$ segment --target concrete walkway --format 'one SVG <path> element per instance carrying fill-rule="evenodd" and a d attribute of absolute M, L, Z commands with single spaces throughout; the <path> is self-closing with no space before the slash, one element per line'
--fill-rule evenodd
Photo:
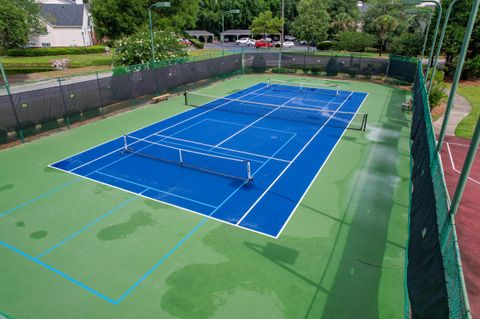
<path fill-rule="evenodd" d="M 446 131 L 446 135 L 455 136 L 455 130 L 461 120 L 467 116 L 468 116 L 471 110 L 471 106 L 469 102 L 465 98 L 458 94 L 456 94 L 454 101 L 453 106 L 447 127 Z M 445 116 L 441 116 L 434 124 L 435 133 L 439 134 L 440 132 L 444 117 Z"/>

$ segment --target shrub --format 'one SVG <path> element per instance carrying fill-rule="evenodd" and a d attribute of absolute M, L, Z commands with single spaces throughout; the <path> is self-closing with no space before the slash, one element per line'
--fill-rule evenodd
<path fill-rule="evenodd" d="M 390 50 L 390 53 L 397 55 L 399 55 L 411 57 L 415 57 L 421 53 L 423 38 L 421 34 L 417 33 L 405 33 L 401 35 L 393 38 L 392 38 Z"/>
<path fill-rule="evenodd" d="M 446 85 L 443 81 L 444 77 L 444 73 L 440 71 L 437 71 L 434 78 L 429 97 L 430 108 L 432 109 L 439 105 L 442 100 L 447 96 L 445 93 Z"/>
<path fill-rule="evenodd" d="M 105 46 L 93 46 L 89 47 L 72 47 L 38 48 L 16 49 L 9 49 L 6 53 L 10 56 L 27 56 L 31 57 L 38 56 L 50 56 L 61 55 L 82 54 L 101 53 L 105 52 Z"/>
<path fill-rule="evenodd" d="M 267 65 L 264 57 L 260 54 L 255 54 L 254 57 L 252 64 L 252 68 L 254 71 L 255 72 L 265 72 L 267 68 Z"/>
<path fill-rule="evenodd" d="M 318 42 L 316 45 L 317 50 L 325 51 L 330 50 L 335 46 L 335 42 L 331 41 L 324 41 L 322 42 Z"/>
<path fill-rule="evenodd" d="M 354 32 L 340 32 L 337 36 L 337 41 L 336 48 L 339 50 L 343 50 L 357 52 L 362 52 L 368 47 L 372 46 L 376 40 L 374 36 L 370 34 L 361 32 L 357 32 L 353 31 Z"/>
<path fill-rule="evenodd" d="M 17 126 L 15 131 L 16 131 L 17 136 L 20 136 L 20 130 L 22 130 L 24 138 L 25 137 L 31 136 L 36 134 L 36 125 L 34 122 L 30 121 L 24 121 L 26 122 L 21 122 L 19 126 Z"/>
<path fill-rule="evenodd" d="M 69 110 L 63 114 L 63 116 L 65 123 L 69 123 L 72 124 L 78 122 L 82 120 L 81 112 L 77 110 Z M 67 118 L 68 116 L 68 120 L 67 122 Z"/>
<path fill-rule="evenodd" d="M 479 78 L 480 76 L 480 55 L 478 55 L 474 57 L 474 58 L 466 60 L 464 64 L 464 67 L 462 75 L 462 79 L 466 79 L 464 80 L 475 78 Z"/>
<path fill-rule="evenodd" d="M 192 39 L 190 40 L 195 47 L 199 49 L 203 49 L 204 47 L 204 43 L 200 41 L 195 39 Z"/>
<path fill-rule="evenodd" d="M 47 117 L 40 121 L 43 131 L 47 131 L 59 128 L 60 125 L 59 124 L 56 118 L 57 117 Z"/>
<path fill-rule="evenodd" d="M 311 69 L 311 73 L 315 75 L 319 75 L 320 74 L 322 70 L 321 67 L 317 66 L 313 66 Z"/>
<path fill-rule="evenodd" d="M 127 66 L 131 65 L 144 64 L 152 60 L 151 51 L 151 45 L 150 34 L 148 30 L 143 30 L 116 42 L 116 47 L 113 59 L 114 63 L 114 66 Z M 186 50 L 173 33 L 168 31 L 155 31 L 154 34 L 155 56 L 155 60 L 159 61 L 173 59 L 186 56 L 187 54 Z"/>

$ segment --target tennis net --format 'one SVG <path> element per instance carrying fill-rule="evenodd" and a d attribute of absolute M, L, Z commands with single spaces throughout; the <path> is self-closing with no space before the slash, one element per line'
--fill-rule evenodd
<path fill-rule="evenodd" d="M 250 161 L 241 159 L 222 156 L 175 147 L 157 142 L 147 140 L 127 135 L 123 135 L 124 145 L 123 152 L 169 163 L 213 174 L 241 180 L 247 183 L 253 180 L 250 168 Z"/>
<path fill-rule="evenodd" d="M 217 97 L 199 93 L 185 92 L 185 104 L 189 106 L 199 107 L 207 109 L 214 109 L 220 111 L 238 113 L 259 117 L 263 117 L 282 120 L 306 123 L 318 126 L 330 126 L 365 131 L 367 125 L 368 113 L 362 113 L 345 112 L 334 110 L 330 110 L 323 108 L 309 108 L 277 105 L 224 97 Z M 335 106 L 340 108 L 340 104 L 336 103 Z"/>
<path fill-rule="evenodd" d="M 322 85 L 324 84 L 307 83 L 303 82 L 289 81 L 274 79 L 269 79 L 267 82 L 267 89 L 274 91 L 288 91 L 300 94 L 312 94 L 334 96 L 339 97 L 342 93 L 338 85 L 328 84 Z"/>

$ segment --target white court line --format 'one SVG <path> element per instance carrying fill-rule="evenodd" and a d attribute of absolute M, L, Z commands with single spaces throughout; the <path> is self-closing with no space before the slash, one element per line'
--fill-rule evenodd
<path fill-rule="evenodd" d="M 262 194 L 255 202 L 246 212 L 242 217 L 236 224 L 239 225 L 245 218 L 250 212 L 258 203 L 269 191 L 295 161 L 303 152 L 307 147 L 316 137 L 324 128 L 327 124 L 334 116 L 337 111 L 347 102 L 350 97 L 355 92 L 351 92 L 347 99 L 339 106 L 336 110 L 311 138 L 284 169 L 277 177 Z M 341 138 L 338 138 L 337 144 L 338 142 Z"/>
<path fill-rule="evenodd" d="M 290 161 L 282 159 L 258 154 L 234 149 L 222 147 L 215 147 L 214 145 L 188 140 L 177 138 L 159 134 L 156 134 L 156 136 L 163 137 L 163 141 L 170 139 L 176 140 L 184 142 L 189 143 L 200 145 L 208 147 L 221 149 L 223 150 L 230 151 L 247 155 L 249 155 L 261 158 L 273 160 L 283 162 L 289 163 Z M 294 137 L 297 134 L 293 133 Z"/>
<path fill-rule="evenodd" d="M 466 147 L 470 147 L 470 146 L 469 144 L 465 144 L 452 142 L 445 142 L 448 144 L 462 146 Z M 479 150 L 480 148 L 480 147 L 478 148 Z"/>
<path fill-rule="evenodd" d="M 252 128 L 256 128 L 264 130 L 272 131 L 277 132 L 284 133 L 292 135 L 296 135 L 296 133 L 288 131 L 275 129 L 268 128 L 260 126 L 252 126 Z M 208 118 L 205 120 L 210 121 L 222 123 L 235 125 L 240 126 L 245 126 L 247 125 L 235 122 L 232 122 L 214 119 L 212 118 Z"/>
<path fill-rule="evenodd" d="M 267 117 L 269 115 L 276 111 L 283 106 L 284 106 L 294 99 L 295 98 L 291 98 L 291 99 L 280 105 L 278 107 L 259 118 L 253 122 L 246 126 L 229 137 L 225 139 L 219 143 L 215 145 L 215 147 L 219 147 L 222 144 L 226 142 L 242 132 L 251 127 L 256 123 Z"/>
<path fill-rule="evenodd" d="M 153 136 L 158 133 L 162 132 L 183 123 L 202 115 L 214 110 L 226 104 L 231 103 L 231 101 L 222 104 L 214 108 L 206 110 L 206 111 L 189 118 L 186 119 L 161 130 L 153 133 L 152 134 L 145 137 L 143 138 L 147 138 Z M 123 149 L 123 147 L 121 147 L 111 152 L 107 153 L 88 162 L 76 167 L 72 169 L 69 171 L 73 171 L 92 163 L 100 159 L 110 155 L 119 151 Z M 247 93 L 241 96 L 243 97 L 260 90 L 264 88 L 265 87 L 262 87 L 249 93 Z M 163 119 L 163 120 L 153 124 L 144 127 L 133 132 L 136 132 L 142 129 L 159 123 L 166 120 L 167 119 Z M 73 155 L 59 161 L 57 161 L 60 162 L 68 158 L 75 156 L 76 155 Z M 101 144 L 96 146 L 99 146 L 105 144 L 105 143 Z M 214 101 L 211 101 L 207 103 L 210 103 Z M 79 154 L 84 152 L 79 152 L 81 153 L 76 153 Z M 52 164 L 58 163 L 56 162 Z M 253 84 L 251 87 L 254 86 Z M 111 141 L 114 140 L 113 138 Z M 52 165 L 51 163 L 49 166 Z M 119 137 L 115 138 L 116 139 Z"/>
<path fill-rule="evenodd" d="M 338 105 L 342 103 L 340 102 L 331 102 L 323 100 L 310 99 L 306 98 L 299 97 L 295 97 L 295 100 L 304 101 L 308 101 L 316 103 L 323 103 L 338 104 Z M 290 96 L 277 95 L 260 93 L 256 93 L 253 95 L 257 96 L 261 96 L 279 98 L 286 98 L 290 99 L 292 97 Z M 311 104 L 306 104 L 309 105 Z"/>
<path fill-rule="evenodd" d="M 451 151 L 449 143 L 450 144 L 463 145 L 465 144 L 451 143 L 447 142 L 447 148 L 449 155 L 452 167 L 452 168 L 456 173 L 461 174 L 461 171 L 457 170 L 454 163 L 453 157 Z M 474 179 L 469 176 L 467 178 L 473 182 L 479 184 L 480 186 L 480 182 L 475 179 Z"/>

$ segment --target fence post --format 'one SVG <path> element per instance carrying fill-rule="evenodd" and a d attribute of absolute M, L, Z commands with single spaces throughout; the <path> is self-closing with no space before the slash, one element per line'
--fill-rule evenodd
<path fill-rule="evenodd" d="M 103 108 L 104 108 L 102 92 L 101 91 L 100 84 L 99 80 L 98 71 L 96 71 L 97 89 L 98 87 L 100 101 L 101 109 L 100 107 L 101 111 L 102 116 L 103 114 Z M 63 94 L 62 95 L 63 97 Z"/>
<path fill-rule="evenodd" d="M 304 54 L 304 61 L 303 70 L 307 69 L 306 68 L 306 63 L 307 49 L 305 49 Z"/>
<path fill-rule="evenodd" d="M 392 58 L 392 56 L 390 53 L 387 66 L 385 81 L 385 83 L 387 83 L 389 74 L 390 66 L 390 62 Z"/>
<path fill-rule="evenodd" d="M 245 51 L 243 47 L 242 46 L 241 57 L 242 71 L 242 75 L 246 74 L 245 73 L 245 54 L 244 50 Z"/>
<path fill-rule="evenodd" d="M 64 109 L 65 118 L 67 126 L 70 130 L 70 121 L 68 113 L 67 115 L 67 110 L 66 101 L 63 92 L 62 84 L 61 83 L 62 79 L 59 77 L 58 79 L 57 77 L 58 84 L 59 82 L 59 87 L 63 103 Z"/>
<path fill-rule="evenodd" d="M 21 128 L 17 112 L 16 111 L 12 96 L 11 95 L 9 84 L 6 74 L 3 67 L 3 65 L 0 61 L 0 71 L 4 80 L 5 84 L 6 91 L 10 101 L 11 106 L 17 125 L 19 132 L 19 136 L 22 143 L 24 143 L 24 140 L 23 129 Z"/>

